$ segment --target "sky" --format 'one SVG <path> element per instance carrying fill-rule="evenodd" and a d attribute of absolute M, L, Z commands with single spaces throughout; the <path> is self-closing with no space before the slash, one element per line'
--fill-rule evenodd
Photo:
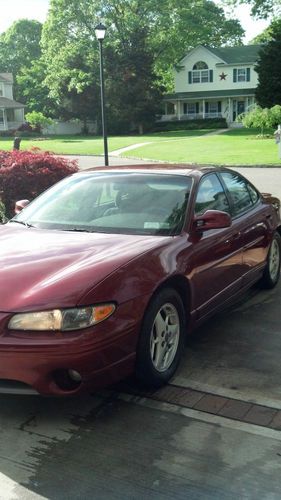
<path fill-rule="evenodd" d="M 43 23 L 46 18 L 48 9 L 49 0 L 0 0 L 0 33 L 7 30 L 12 23 L 16 20 L 23 18 L 36 19 Z M 267 27 L 268 22 L 264 21 L 253 20 L 250 16 L 250 8 L 246 5 L 242 5 L 235 9 L 235 15 L 240 21 L 242 26 L 246 31 L 246 36 L 244 40 L 244 44 L 248 42 Z M 213 0 L 219 4 L 221 0 Z"/>

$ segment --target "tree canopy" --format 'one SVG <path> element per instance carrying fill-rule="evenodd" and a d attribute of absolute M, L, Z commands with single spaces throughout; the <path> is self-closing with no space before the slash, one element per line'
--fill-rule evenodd
<path fill-rule="evenodd" d="M 281 23 L 281 19 L 274 21 L 271 25 L 271 40 L 261 48 L 259 55 L 259 59 L 255 69 L 257 71 L 259 78 L 259 82 L 256 91 L 256 98 L 259 105 L 264 108 L 270 108 L 281 103 Z"/>
<path fill-rule="evenodd" d="M 32 62 L 39 59 L 41 55 L 40 41 L 42 30 L 42 25 L 40 22 L 26 19 L 21 19 L 21 20 L 14 22 L 8 30 L 0 35 L 0 65 L 1 71 L 11 72 L 17 77 L 23 69 L 31 66 Z M 20 86 L 18 85 L 16 79 L 15 88 L 15 97 L 19 100 L 23 98 Z"/>
<path fill-rule="evenodd" d="M 109 29 L 104 44 L 105 69 L 107 96 L 107 102 L 114 116 L 126 121 L 131 117 L 131 121 L 139 125 L 150 119 L 149 115 L 154 115 L 162 90 L 171 90 L 171 76 L 173 65 L 181 59 L 189 49 L 199 44 L 205 44 L 216 46 L 241 43 L 243 32 L 238 20 L 226 20 L 223 9 L 210 0 L 160 0 L 145 0 L 67 0 L 51 0 L 48 18 L 43 29 L 42 41 L 43 57 L 47 68 L 45 81 L 50 91 L 50 95 L 70 114 L 77 115 L 81 112 L 81 103 L 89 103 L 84 109 L 84 118 L 97 116 L 100 107 L 99 102 L 98 46 L 93 28 L 102 20 Z"/>
<path fill-rule="evenodd" d="M 236 6 L 240 4 L 247 4 L 251 6 L 251 11 L 253 16 L 259 18 L 267 18 L 273 16 L 277 17 L 281 15 L 281 0 L 224 0 L 224 4 L 229 5 Z"/>

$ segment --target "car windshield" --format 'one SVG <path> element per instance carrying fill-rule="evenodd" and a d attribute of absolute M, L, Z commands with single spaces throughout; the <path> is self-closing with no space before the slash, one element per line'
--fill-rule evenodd
<path fill-rule="evenodd" d="M 10 222 L 23 222 L 29 227 L 63 230 L 131 234 L 172 235 L 179 233 L 183 226 L 189 194 L 192 182 L 190 178 L 178 175 L 133 172 L 117 173 L 98 172 L 89 174 L 78 174 L 63 180 L 37 198 Z"/>

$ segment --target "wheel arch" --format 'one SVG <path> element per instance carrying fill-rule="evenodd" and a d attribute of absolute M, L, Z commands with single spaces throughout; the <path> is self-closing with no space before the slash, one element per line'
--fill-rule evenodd
<path fill-rule="evenodd" d="M 279 225 L 276 229 L 276 230 L 281 238 L 281 225 Z"/>
<path fill-rule="evenodd" d="M 154 292 L 150 300 L 151 301 L 162 289 L 169 288 L 175 290 L 179 295 L 182 301 L 185 313 L 185 318 L 188 325 L 190 315 L 191 307 L 191 297 L 192 299 L 190 282 L 184 276 L 180 275 L 173 275 L 160 284 Z"/>

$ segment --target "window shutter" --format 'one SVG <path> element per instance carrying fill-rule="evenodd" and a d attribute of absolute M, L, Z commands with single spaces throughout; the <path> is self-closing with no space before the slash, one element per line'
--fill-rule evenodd
<path fill-rule="evenodd" d="M 246 72 L 247 74 L 246 79 L 248 83 L 250 80 L 250 68 L 247 68 Z"/>
<path fill-rule="evenodd" d="M 233 69 L 233 82 L 237 82 L 237 69 Z"/>
<path fill-rule="evenodd" d="M 218 113 L 221 113 L 221 101 L 218 101 Z"/>
<path fill-rule="evenodd" d="M 191 84 L 192 82 L 192 73 L 190 70 L 188 73 L 188 83 Z"/>
<path fill-rule="evenodd" d="M 209 81 L 212 82 L 213 82 L 213 70 L 209 70 Z"/>
<path fill-rule="evenodd" d="M 209 103 L 207 102 L 205 102 L 205 113 L 208 113 L 209 111 Z"/>
<path fill-rule="evenodd" d="M 196 102 L 196 114 L 199 114 L 199 102 Z"/>

